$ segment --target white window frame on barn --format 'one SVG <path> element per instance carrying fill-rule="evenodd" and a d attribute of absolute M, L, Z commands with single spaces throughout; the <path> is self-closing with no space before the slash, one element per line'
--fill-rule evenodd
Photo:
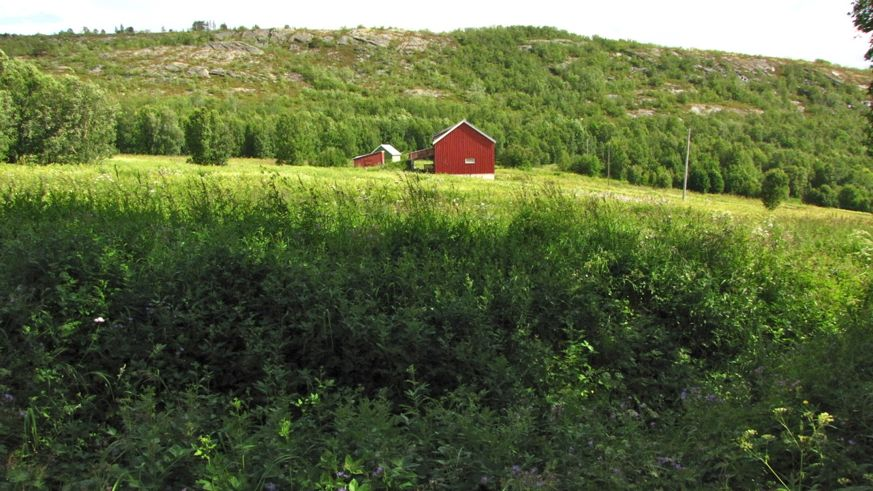
<path fill-rule="evenodd" d="M 476 161 L 475 157 L 468 157 L 466 158 L 465 159 L 465 164 L 475 164 L 476 162 Z"/>

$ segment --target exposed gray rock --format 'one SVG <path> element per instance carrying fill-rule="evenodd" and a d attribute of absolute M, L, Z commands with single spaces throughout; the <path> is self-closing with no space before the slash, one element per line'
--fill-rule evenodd
<path fill-rule="evenodd" d="M 180 62 L 174 62 L 164 66 L 164 69 L 169 72 L 180 72 L 186 69 L 188 66 L 187 64 Z"/>
<path fill-rule="evenodd" d="M 362 43 L 369 44 L 373 46 L 384 48 L 388 47 L 391 41 L 391 36 L 384 34 L 376 34 L 369 30 L 358 29 L 351 31 L 351 38 Z"/>
<path fill-rule="evenodd" d="M 209 71 L 204 67 L 196 66 L 198 67 L 192 67 L 186 72 L 190 75 L 203 78 L 210 78 Z"/>
<path fill-rule="evenodd" d="M 220 68 L 213 68 L 208 71 L 208 72 L 210 76 L 219 76 L 224 77 L 231 76 L 231 73 L 224 69 Z"/>
<path fill-rule="evenodd" d="M 211 42 L 207 44 L 208 47 L 215 50 L 230 51 L 241 51 L 250 53 L 255 55 L 259 55 L 263 54 L 263 50 L 255 46 L 239 41 L 226 41 L 222 42 Z"/>
<path fill-rule="evenodd" d="M 297 32 L 292 37 L 292 41 L 302 44 L 309 44 L 313 39 L 313 35 L 307 32 Z"/>
<path fill-rule="evenodd" d="M 352 41 L 352 40 L 349 36 L 343 35 L 338 38 L 336 42 L 339 45 L 349 45 Z"/>

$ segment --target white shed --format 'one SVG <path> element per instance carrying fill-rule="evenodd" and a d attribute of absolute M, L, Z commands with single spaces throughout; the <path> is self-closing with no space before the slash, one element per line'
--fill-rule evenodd
<path fill-rule="evenodd" d="M 381 151 L 384 151 L 386 154 L 391 156 L 390 162 L 396 162 L 400 161 L 401 157 L 401 152 L 396 149 L 396 148 L 389 144 L 382 144 L 376 148 L 373 153 Z"/>

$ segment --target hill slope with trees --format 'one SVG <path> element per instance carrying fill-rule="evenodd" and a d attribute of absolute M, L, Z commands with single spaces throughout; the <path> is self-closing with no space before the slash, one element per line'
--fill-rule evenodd
<path fill-rule="evenodd" d="M 350 157 L 388 141 L 405 152 L 426 146 L 432 133 L 465 117 L 498 139 L 498 161 L 504 165 L 523 166 L 556 163 L 566 169 L 660 187 L 681 186 L 686 134 L 692 129 L 692 170 L 689 183 L 691 190 L 758 196 L 765 172 L 779 168 L 788 176 L 790 196 L 820 205 L 869 210 L 873 193 L 873 163 L 865 150 L 868 74 L 819 61 L 814 63 L 713 52 L 665 48 L 632 42 L 583 37 L 551 28 L 509 27 L 458 31 L 446 34 L 362 28 L 331 31 L 296 29 L 244 29 L 159 33 L 75 34 L 0 37 L 0 48 L 14 58 L 31 62 L 49 74 L 73 74 L 98 85 L 118 102 L 116 148 L 122 152 L 164 154 L 191 153 L 182 130 L 201 106 L 219 111 L 233 139 L 231 154 L 321 165 L 344 165 Z"/>

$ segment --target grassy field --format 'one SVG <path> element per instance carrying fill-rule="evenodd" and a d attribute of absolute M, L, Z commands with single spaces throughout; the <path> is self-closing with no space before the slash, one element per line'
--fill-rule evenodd
<path fill-rule="evenodd" d="M 47 185 L 85 185 L 90 182 L 92 187 L 107 186 L 118 179 L 117 186 L 124 182 L 170 183 L 196 176 L 206 176 L 253 187 L 266 176 L 275 175 L 302 185 L 313 184 L 349 189 L 365 189 L 375 187 L 402 189 L 409 180 L 413 180 L 446 196 L 472 202 L 506 203 L 532 189 L 551 189 L 579 199 L 600 198 L 624 202 L 656 205 L 678 210 L 690 209 L 702 212 L 723 213 L 754 220 L 770 219 L 808 221 L 837 224 L 869 230 L 873 227 L 873 214 L 805 205 L 798 200 L 788 201 L 772 212 L 765 209 L 759 200 L 730 195 L 688 192 L 684 201 L 679 189 L 657 189 L 646 186 L 634 186 L 626 182 L 585 176 L 560 171 L 554 166 L 541 166 L 526 170 L 499 167 L 496 180 L 489 182 L 452 176 L 407 173 L 400 164 L 368 169 L 276 165 L 274 159 L 231 159 L 228 166 L 191 166 L 184 157 L 119 155 L 99 165 L 26 167 L 2 164 L 3 183 L 25 183 L 38 180 Z"/>
<path fill-rule="evenodd" d="M 769 213 L 758 200 L 680 192 L 637 187 L 540 168 L 529 171 L 498 169 L 495 181 L 370 169 L 275 166 L 271 161 L 235 160 L 223 167 L 196 167 L 179 158 L 119 156 L 98 166 L 0 166 L 0 467 L 0 486 L 15 489 L 421 489 L 745 489 L 871 487 L 872 421 L 867 410 L 872 400 L 873 216 L 789 203 Z"/>

